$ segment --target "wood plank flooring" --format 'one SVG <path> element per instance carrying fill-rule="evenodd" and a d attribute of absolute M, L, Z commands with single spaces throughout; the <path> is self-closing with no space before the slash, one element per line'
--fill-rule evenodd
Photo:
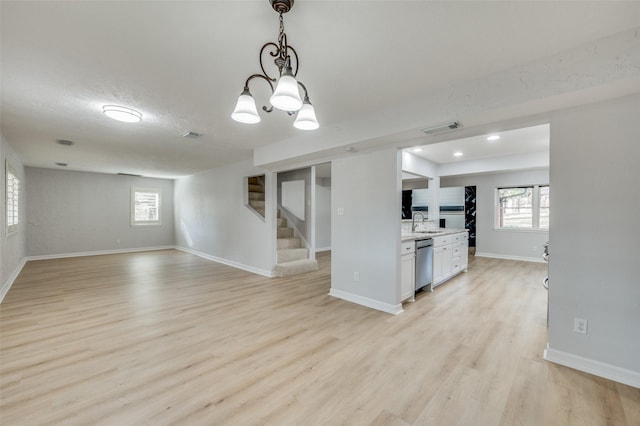
<path fill-rule="evenodd" d="M 163 251 L 28 262 L 0 307 L 0 424 L 5 425 L 85 424 L 98 425 L 258 425 L 640 425 L 640 390 L 542 361 L 541 356 L 546 343 L 546 293 L 541 284 L 547 265 L 472 257 L 468 272 L 405 306 L 404 314 L 392 316 L 330 297 L 330 256 L 319 256 L 320 270 L 298 277 L 269 279 L 172 250 Z"/>

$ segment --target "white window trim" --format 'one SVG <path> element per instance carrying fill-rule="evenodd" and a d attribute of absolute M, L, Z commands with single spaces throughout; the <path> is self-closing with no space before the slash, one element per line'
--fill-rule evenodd
<path fill-rule="evenodd" d="M 131 187 L 131 200 L 130 221 L 132 227 L 145 226 L 157 226 L 161 225 L 161 221 L 162 199 L 161 189 L 157 188 L 151 188 Z M 154 221 L 135 221 L 135 194 L 138 192 L 143 192 L 154 193 L 158 194 L 158 220 Z"/>
<path fill-rule="evenodd" d="M 522 232 L 529 233 L 548 233 L 549 229 L 540 227 L 540 187 L 548 187 L 550 184 L 531 184 L 519 185 L 514 185 L 494 187 L 494 221 L 493 230 L 496 231 Z M 499 227 L 499 189 L 510 188 L 526 188 L 529 187 L 533 187 L 532 196 L 532 228 L 504 227 Z"/>
<path fill-rule="evenodd" d="M 22 209 L 21 190 L 22 183 L 19 176 L 11 165 L 7 158 L 5 161 L 5 221 L 4 225 L 5 227 L 5 234 L 8 238 L 11 234 L 12 235 L 17 233 L 20 222 L 20 213 Z M 12 174 L 18 182 L 18 191 L 17 196 L 18 208 L 18 212 L 17 223 L 9 225 L 8 222 L 9 218 L 9 214 L 8 210 L 9 206 L 9 174 Z"/>

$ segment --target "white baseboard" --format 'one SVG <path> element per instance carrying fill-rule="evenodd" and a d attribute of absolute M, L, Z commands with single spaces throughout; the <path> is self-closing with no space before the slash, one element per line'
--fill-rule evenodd
<path fill-rule="evenodd" d="M 532 262 L 541 263 L 547 263 L 540 257 L 530 257 L 516 256 L 497 254 L 476 252 L 474 256 L 479 257 L 494 258 L 499 259 L 512 260 Z"/>
<path fill-rule="evenodd" d="M 569 353 L 552 349 L 547 346 L 544 352 L 543 359 L 558 364 L 581 371 L 637 388 L 640 388 L 640 372 L 630 370 L 618 367 L 613 365 L 582 357 Z"/>
<path fill-rule="evenodd" d="M 362 296 L 331 288 L 329 294 L 331 296 L 367 307 L 387 313 L 395 315 L 399 314 L 403 312 L 402 304 L 394 305 L 382 302 Z"/>
<path fill-rule="evenodd" d="M 227 259 L 221 258 L 191 249 L 185 247 L 177 246 L 176 245 L 175 249 L 212 261 L 243 270 L 270 278 L 272 278 L 276 276 L 274 271 L 271 271 L 257 268 L 247 265 L 232 261 Z"/>
<path fill-rule="evenodd" d="M 318 252 L 331 251 L 331 247 L 323 247 L 321 248 L 317 248 L 316 247 L 315 252 Z"/>
<path fill-rule="evenodd" d="M 77 257 L 93 256 L 115 254 L 162 250 L 176 249 L 175 246 L 169 245 L 171 246 L 161 246 L 151 247 L 105 250 L 81 252 L 64 253 L 47 255 L 29 256 L 25 259 L 29 261 L 38 260 L 44 260 Z"/>
<path fill-rule="evenodd" d="M 6 282 L 4 283 L 0 289 L 0 303 L 1 303 L 13 284 L 16 279 L 25 265 L 27 260 L 26 257 L 23 257 L 13 272 L 8 278 Z"/>

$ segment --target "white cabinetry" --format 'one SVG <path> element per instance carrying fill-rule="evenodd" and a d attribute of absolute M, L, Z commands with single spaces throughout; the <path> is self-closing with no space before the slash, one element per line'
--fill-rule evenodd
<path fill-rule="evenodd" d="M 467 232 L 464 232 L 455 234 L 433 238 L 434 251 L 433 268 L 433 281 L 432 288 L 433 288 L 460 272 L 467 269 L 468 255 L 468 236 Z"/>
<path fill-rule="evenodd" d="M 401 297 L 401 302 L 409 299 L 413 299 L 415 292 L 415 242 L 413 241 L 401 243 L 401 283 L 400 287 Z"/>

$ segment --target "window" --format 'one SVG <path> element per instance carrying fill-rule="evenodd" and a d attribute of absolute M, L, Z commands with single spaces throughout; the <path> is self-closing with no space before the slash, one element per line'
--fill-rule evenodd
<path fill-rule="evenodd" d="M 20 181 L 17 174 L 7 160 L 6 165 L 6 220 L 7 234 L 16 232 L 20 219 L 19 215 L 20 211 Z"/>
<path fill-rule="evenodd" d="M 131 222 L 132 226 L 147 225 L 160 225 L 161 193 L 159 189 L 152 189 L 132 188 L 131 193 Z"/>
<path fill-rule="evenodd" d="M 534 185 L 530 186 L 506 187 L 497 189 L 496 200 L 497 198 L 496 213 L 496 228 L 501 229 L 522 229 L 537 230 L 549 228 L 549 186 Z"/>

